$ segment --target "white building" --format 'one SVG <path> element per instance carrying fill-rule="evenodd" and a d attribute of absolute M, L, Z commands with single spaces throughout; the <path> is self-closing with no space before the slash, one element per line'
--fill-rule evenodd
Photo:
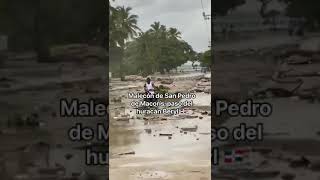
<path fill-rule="evenodd" d="M 182 65 L 178 67 L 177 66 L 177 71 L 180 72 L 190 72 L 201 71 L 202 66 L 201 68 L 200 63 L 201 62 L 196 61 L 196 63 L 195 61 L 192 67 L 192 61 L 188 61 Z"/>

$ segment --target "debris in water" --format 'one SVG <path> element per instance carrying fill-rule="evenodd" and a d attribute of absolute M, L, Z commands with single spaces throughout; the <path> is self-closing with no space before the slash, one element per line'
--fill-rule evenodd
<path fill-rule="evenodd" d="M 117 154 L 120 155 L 134 155 L 136 153 L 133 151 L 124 153 Z"/>
<path fill-rule="evenodd" d="M 293 160 L 290 164 L 289 166 L 292 168 L 306 167 L 309 166 L 310 162 L 309 160 L 302 156 L 301 158 L 297 160 Z"/>
<path fill-rule="evenodd" d="M 198 126 L 196 125 L 193 127 L 186 127 L 180 129 L 183 131 L 196 132 L 198 128 Z"/>
<path fill-rule="evenodd" d="M 172 133 L 160 133 L 159 136 L 172 136 Z"/>

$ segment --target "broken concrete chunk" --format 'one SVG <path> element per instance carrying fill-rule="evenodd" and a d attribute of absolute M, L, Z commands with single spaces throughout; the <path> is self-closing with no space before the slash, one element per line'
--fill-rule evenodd
<path fill-rule="evenodd" d="M 285 173 L 287 174 L 284 174 L 280 177 L 284 180 L 291 180 L 295 179 L 296 176 L 295 175 L 290 173 Z"/>
<path fill-rule="evenodd" d="M 289 57 L 288 56 L 287 62 L 288 64 L 295 65 L 303 64 L 307 64 L 311 63 L 311 61 L 309 57 L 307 57 L 299 55 L 293 55 Z"/>
<path fill-rule="evenodd" d="M 153 133 L 152 132 L 152 130 L 150 129 L 145 129 L 145 132 L 149 134 Z"/>
<path fill-rule="evenodd" d="M 124 80 L 127 81 L 143 81 L 146 79 L 141 76 L 135 75 L 127 75 L 129 76 L 125 76 Z"/>
<path fill-rule="evenodd" d="M 179 113 L 179 117 L 189 119 L 198 118 L 198 116 L 196 115 L 180 114 Z"/>
<path fill-rule="evenodd" d="M 306 158 L 302 156 L 300 159 L 294 160 L 290 162 L 289 166 L 292 168 L 308 167 L 311 162 Z"/>
<path fill-rule="evenodd" d="M 201 111 L 201 115 L 207 115 L 209 113 L 206 111 Z"/>
<path fill-rule="evenodd" d="M 195 132 L 197 131 L 198 127 L 197 125 L 193 127 L 185 127 L 181 128 L 182 131 Z"/>
<path fill-rule="evenodd" d="M 113 118 L 117 121 L 129 121 L 130 119 L 130 117 L 125 117 L 119 116 L 121 117 L 115 117 Z"/>
<path fill-rule="evenodd" d="M 160 83 L 163 84 L 172 84 L 173 83 L 173 79 L 164 79 L 166 80 L 161 80 Z"/>
<path fill-rule="evenodd" d="M 135 151 L 131 151 L 129 152 L 117 154 L 120 155 L 134 155 L 135 153 Z"/>

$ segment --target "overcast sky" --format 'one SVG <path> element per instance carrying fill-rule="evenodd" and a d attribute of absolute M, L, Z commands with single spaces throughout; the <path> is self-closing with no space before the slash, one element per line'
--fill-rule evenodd
<path fill-rule="evenodd" d="M 201 0 L 116 0 L 116 2 L 111 2 L 112 6 L 118 6 L 118 5 L 127 7 L 128 6 L 132 7 L 132 13 L 139 16 L 138 21 L 138 26 L 144 31 L 148 30 L 153 22 L 158 21 L 162 24 L 168 27 L 174 27 L 178 29 L 182 34 L 182 38 L 186 41 L 192 46 L 195 51 L 199 52 L 203 51 L 208 50 L 209 41 L 211 38 L 211 24 L 209 20 L 206 24 L 202 15 L 203 9 L 202 10 Z M 205 13 L 207 14 L 211 14 L 211 0 L 202 0 Z"/>

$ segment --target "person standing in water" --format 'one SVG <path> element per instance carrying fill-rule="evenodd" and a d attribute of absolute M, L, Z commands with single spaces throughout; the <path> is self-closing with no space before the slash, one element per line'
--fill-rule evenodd
<path fill-rule="evenodd" d="M 145 92 L 147 95 L 153 95 L 155 94 L 154 90 L 155 84 L 154 86 L 154 82 L 151 81 L 150 77 L 148 77 L 144 86 Z M 151 98 L 147 98 L 147 101 L 151 101 L 151 102 L 155 101 L 155 97 Z"/>

